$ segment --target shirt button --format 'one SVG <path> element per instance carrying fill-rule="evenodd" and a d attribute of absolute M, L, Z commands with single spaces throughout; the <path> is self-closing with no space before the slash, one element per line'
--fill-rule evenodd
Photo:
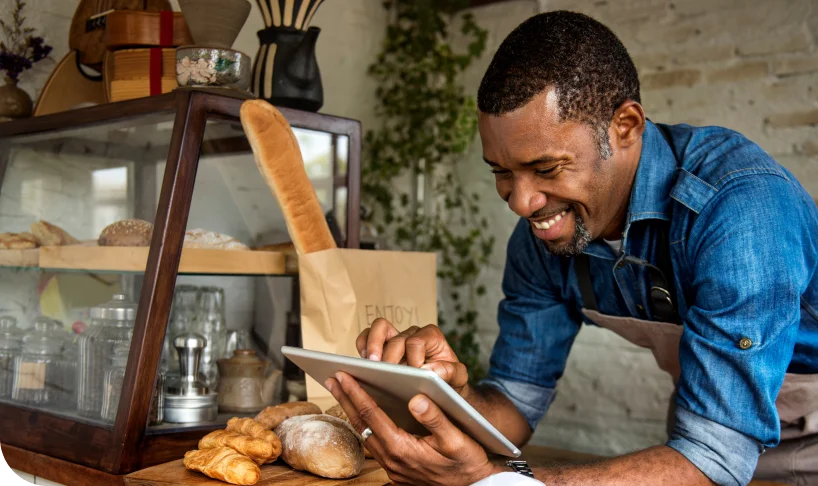
<path fill-rule="evenodd" d="M 740 339 L 739 344 L 740 349 L 745 350 L 749 349 L 752 345 L 753 344 L 751 340 L 746 337 L 744 337 Z"/>
<path fill-rule="evenodd" d="M 644 307 L 642 305 L 638 304 L 637 305 L 637 309 L 640 311 L 644 311 Z"/>

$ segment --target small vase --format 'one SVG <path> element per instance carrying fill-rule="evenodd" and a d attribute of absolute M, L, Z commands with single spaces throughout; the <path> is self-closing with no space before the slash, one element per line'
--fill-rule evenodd
<path fill-rule="evenodd" d="M 254 62 L 252 81 L 252 90 L 260 98 L 265 99 L 275 105 L 309 111 L 318 111 L 323 104 L 323 88 L 315 53 L 315 48 L 320 29 L 309 25 L 315 13 L 323 0 L 257 0 L 266 28 L 258 32 L 260 46 Z"/>
<path fill-rule="evenodd" d="M 247 18 L 251 9 L 251 5 L 248 0 L 179 0 L 179 4 L 196 46 L 230 49 Z"/>
<path fill-rule="evenodd" d="M 18 80 L 6 77 L 5 80 L 6 85 L 0 86 L 0 119 L 9 119 L 26 118 L 31 116 L 33 103 L 29 95 L 23 90 L 17 86 Z"/>

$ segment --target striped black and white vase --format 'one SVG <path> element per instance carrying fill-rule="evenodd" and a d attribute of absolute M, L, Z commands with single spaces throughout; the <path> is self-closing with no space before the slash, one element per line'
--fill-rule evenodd
<path fill-rule="evenodd" d="M 266 28 L 258 32 L 260 46 L 255 59 L 252 80 L 252 90 L 258 97 L 266 100 L 275 105 L 310 111 L 318 111 L 323 104 L 323 92 L 320 74 L 315 55 L 315 47 L 320 30 L 316 27 L 310 27 L 310 22 L 323 0 L 256 0 L 264 20 Z"/>

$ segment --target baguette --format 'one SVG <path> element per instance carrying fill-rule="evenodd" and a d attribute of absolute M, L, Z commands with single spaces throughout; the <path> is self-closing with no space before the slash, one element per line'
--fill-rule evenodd
<path fill-rule="evenodd" d="M 285 218 L 287 226 L 298 254 L 306 254 L 337 247 L 335 243 L 312 184 L 306 173 L 302 156 L 298 143 L 287 120 L 275 107 L 262 100 L 248 100 L 243 102 L 240 111 L 241 122 L 253 152 L 256 165 L 276 198 Z"/>

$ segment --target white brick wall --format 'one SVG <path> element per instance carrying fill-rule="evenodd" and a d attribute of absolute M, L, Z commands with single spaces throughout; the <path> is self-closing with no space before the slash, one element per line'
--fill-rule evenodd
<path fill-rule="evenodd" d="M 570 0 L 519 0 L 473 9 L 479 23 L 490 30 L 486 55 L 465 76 L 467 88 L 475 94 L 490 58 L 506 35 L 527 17 L 538 12 L 562 9 L 584 12 L 608 25 L 625 44 L 639 69 L 644 107 L 649 117 L 657 122 L 720 125 L 738 130 L 762 146 L 791 171 L 814 196 L 818 195 L 818 68 L 815 40 L 818 29 L 818 3 L 813 0 Z M 554 405 L 533 436 L 536 443 L 601 454 L 620 454 L 665 441 L 665 416 L 672 385 L 667 375 L 656 368 L 652 355 L 599 328 L 584 327 L 575 343 Z M 484 197 L 481 209 L 489 215 L 499 243 L 491 264 L 481 277 L 489 291 L 480 308 L 481 340 L 487 357 L 497 333 L 496 316 L 507 239 L 517 219 L 500 199 Z M 478 191 L 490 193 L 494 190 L 493 180 L 480 159 L 479 137 L 460 168 L 463 177 Z"/>

